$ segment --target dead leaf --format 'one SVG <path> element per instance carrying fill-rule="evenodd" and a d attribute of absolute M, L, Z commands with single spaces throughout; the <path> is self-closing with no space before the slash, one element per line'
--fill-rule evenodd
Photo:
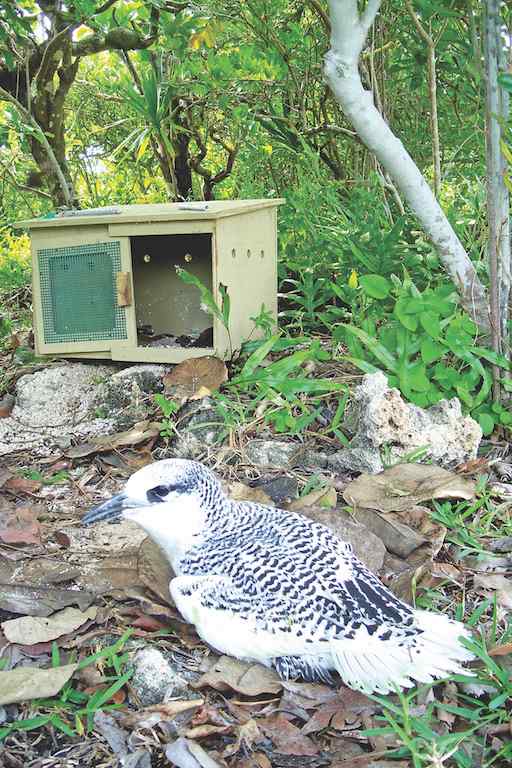
<path fill-rule="evenodd" d="M 6 621 L 0 624 L 5 636 L 9 642 L 30 645 L 53 640 L 61 636 L 75 631 L 87 621 L 96 618 L 97 608 L 93 606 L 84 612 L 75 608 L 69 607 L 47 618 L 26 616 Z"/>
<path fill-rule="evenodd" d="M 455 467 L 455 472 L 458 474 L 480 474 L 489 471 L 489 458 L 485 457 L 479 457 L 479 458 L 468 460 L 467 462 L 460 464 Z"/>
<path fill-rule="evenodd" d="M 251 487 L 239 482 L 233 482 L 225 485 L 225 489 L 228 496 L 235 501 L 249 501 L 260 504 L 273 507 L 275 504 L 265 491 L 258 487 Z"/>
<path fill-rule="evenodd" d="M 57 610 L 70 605 L 78 605 L 81 609 L 85 609 L 94 601 L 94 595 L 84 590 L 64 589 L 0 583 L 0 610 L 8 611 L 12 613 L 34 616 L 48 616 Z"/>
<path fill-rule="evenodd" d="M 127 740 L 128 734 L 119 726 L 113 716 L 101 710 L 97 710 L 94 714 L 94 722 L 95 730 L 101 734 L 105 738 L 115 755 L 119 757 L 123 757 L 128 753 Z"/>
<path fill-rule="evenodd" d="M 183 734 L 186 738 L 195 739 L 199 739 L 208 737 L 212 735 L 223 733 L 224 734 L 229 732 L 234 727 L 230 724 L 220 726 L 211 724 L 204 724 L 187 729 Z"/>
<path fill-rule="evenodd" d="M 437 716 L 439 721 L 445 723 L 448 727 L 449 731 L 455 722 L 456 718 L 455 714 L 447 708 L 441 705 L 445 705 L 450 708 L 457 707 L 459 703 L 458 698 L 458 689 L 456 684 L 452 682 L 448 682 L 443 685 L 442 698 L 441 703 L 437 708 Z"/>
<path fill-rule="evenodd" d="M 301 732 L 305 735 L 319 731 L 330 726 L 337 730 L 343 730 L 347 722 L 352 724 L 359 715 L 373 713 L 377 708 L 375 704 L 363 694 L 353 690 L 344 687 L 337 692 L 335 697 L 330 700 L 324 701 L 316 710 L 308 721 L 304 725 Z"/>
<path fill-rule="evenodd" d="M 70 539 L 68 535 L 62 531 L 57 531 L 53 534 L 53 538 L 62 548 L 68 549 L 71 543 Z"/>
<path fill-rule="evenodd" d="M 431 572 L 424 577 L 421 581 L 421 586 L 424 588 L 432 588 L 438 586 L 441 582 L 448 581 L 459 586 L 463 584 L 465 578 L 463 572 L 453 564 L 445 562 L 433 562 L 431 566 Z"/>
<path fill-rule="evenodd" d="M 488 542 L 487 547 L 490 551 L 500 553 L 508 553 L 512 552 L 512 536 L 508 536 Z"/>
<path fill-rule="evenodd" d="M 205 356 L 197 358 L 190 358 L 177 365 L 172 371 L 163 377 L 165 392 L 168 396 L 183 403 L 189 400 L 200 399 L 211 394 L 211 392 L 217 390 L 222 384 L 228 380 L 228 372 L 225 363 L 215 356 Z"/>
<path fill-rule="evenodd" d="M 141 583 L 168 605 L 173 603 L 169 591 L 169 584 L 171 580 L 175 575 L 169 562 L 158 545 L 148 537 L 143 540 L 139 548 L 137 564 L 138 575 Z"/>
<path fill-rule="evenodd" d="M 69 563 L 51 559 L 43 555 L 42 557 L 27 558 L 17 563 L 16 567 L 9 581 L 21 584 L 37 586 L 47 586 L 73 580 L 77 578 L 81 573 L 80 568 Z"/>
<path fill-rule="evenodd" d="M 48 698 L 56 695 L 71 677 L 77 668 L 76 663 L 48 669 L 40 669 L 34 666 L 22 667 L 7 671 L 0 671 L 0 705 L 19 703 L 36 698 Z"/>
<path fill-rule="evenodd" d="M 282 689 L 282 683 L 276 672 L 258 664 L 250 664 L 223 655 L 214 664 L 199 680 L 192 684 L 192 687 L 199 689 L 208 686 L 222 692 L 233 690 L 247 696 L 257 696 L 264 693 L 279 693 Z"/>
<path fill-rule="evenodd" d="M 388 551 L 404 559 L 428 541 L 425 537 L 401 520 L 398 513 L 391 512 L 384 514 L 374 510 L 356 507 L 353 511 L 353 516 L 377 536 L 383 543 Z"/>
<path fill-rule="evenodd" d="M 7 500 L 0 497 L 0 540 L 7 544 L 41 544 L 41 529 L 36 517 L 40 511 L 39 507 L 35 505 L 12 505 Z"/>
<path fill-rule="evenodd" d="M 137 711 L 120 714 L 118 718 L 119 724 L 128 729 L 143 728 L 151 728 L 158 723 L 171 720 L 183 712 L 202 706 L 204 703 L 204 699 L 199 698 L 188 700 L 178 700 L 146 707 Z"/>
<path fill-rule="evenodd" d="M 0 418 L 4 418 L 9 417 L 13 409 L 15 402 L 15 397 L 11 394 L 5 394 L 0 400 Z"/>
<path fill-rule="evenodd" d="M 42 486 L 42 482 L 21 476 L 17 475 L 14 475 L 6 481 L 3 487 L 8 491 L 15 494 L 21 493 L 26 494 L 33 494 L 38 492 Z"/>
<path fill-rule="evenodd" d="M 241 725 L 236 726 L 236 741 L 232 744 L 228 745 L 221 756 L 226 757 L 233 755 L 242 750 L 244 754 L 246 754 L 254 749 L 254 744 L 255 744 L 262 740 L 262 735 L 255 720 L 251 718 Z"/>
<path fill-rule="evenodd" d="M 258 726 L 272 741 L 277 751 L 285 755 L 312 756 L 318 754 L 319 749 L 310 738 L 302 733 L 296 726 L 291 723 L 282 714 L 278 714 L 263 718 L 257 720 Z"/>
<path fill-rule="evenodd" d="M 323 703 L 330 702 L 339 698 L 338 692 L 330 686 L 316 683 L 306 683 L 282 680 L 282 687 L 291 694 L 300 705 L 306 709 L 315 708 Z"/>
<path fill-rule="evenodd" d="M 159 435 L 161 427 L 159 423 L 146 421 L 137 422 L 130 430 L 103 437 L 99 437 L 87 443 L 69 448 L 65 453 L 68 458 L 77 459 L 96 453 L 111 451 L 117 448 L 125 446 L 131 446 L 150 439 Z"/>
<path fill-rule="evenodd" d="M 508 609 L 512 608 L 512 581 L 501 574 L 476 574 L 474 577 L 474 587 L 485 592 L 495 592 L 498 604 Z"/>
<path fill-rule="evenodd" d="M 2 488 L 5 484 L 13 475 L 13 473 L 8 469 L 4 468 L 0 468 L 0 488 Z"/>
<path fill-rule="evenodd" d="M 221 768 L 220 764 L 211 758 L 208 754 L 200 745 L 193 741 L 180 737 L 165 748 L 165 754 L 168 760 L 177 768 Z"/>
<path fill-rule="evenodd" d="M 131 626 L 139 628 L 149 632 L 155 632 L 167 629 L 168 625 L 158 620 L 153 617 L 140 614 L 137 619 L 131 622 Z"/>
<path fill-rule="evenodd" d="M 405 512 L 415 506 L 432 499 L 452 498 L 470 500 L 474 497 L 476 485 L 474 481 L 463 477 L 435 465 L 412 464 L 400 464 L 385 470 L 377 475 L 363 474 L 348 484 L 343 493 L 344 500 L 351 506 L 377 510 L 381 512 Z"/>
<path fill-rule="evenodd" d="M 489 656 L 493 657 L 498 656 L 502 656 L 512 654 L 512 643 L 507 643 L 501 646 L 497 646 L 488 651 Z"/>
<path fill-rule="evenodd" d="M 337 493 L 334 487 L 324 487 L 312 491 L 307 494 L 306 495 L 292 501 L 287 508 L 291 511 L 299 511 L 311 506 L 319 506 L 325 508 L 332 508 L 336 507 L 337 499 Z"/>

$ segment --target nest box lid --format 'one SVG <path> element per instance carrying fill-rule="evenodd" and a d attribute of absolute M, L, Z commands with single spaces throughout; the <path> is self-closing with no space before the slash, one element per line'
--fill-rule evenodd
<path fill-rule="evenodd" d="M 38 218 L 16 222 L 15 227 L 32 229 L 39 228 L 49 228 L 71 226 L 86 226 L 95 224 L 118 223 L 140 223 L 197 220 L 213 220 L 248 213 L 266 208 L 279 206 L 286 201 L 282 198 L 269 199 L 239 200 L 228 201 L 224 200 L 155 204 L 115 205 L 104 208 L 87 209 L 76 211 L 66 211 L 62 213 L 51 214 Z"/>

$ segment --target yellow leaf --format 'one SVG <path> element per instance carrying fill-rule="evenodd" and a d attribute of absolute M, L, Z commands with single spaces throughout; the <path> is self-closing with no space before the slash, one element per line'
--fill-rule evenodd
<path fill-rule="evenodd" d="M 212 27 L 207 26 L 191 35 L 189 39 L 189 43 L 190 47 L 194 50 L 198 50 L 203 45 L 210 48 L 214 45 L 215 40 L 215 36 Z"/>
<path fill-rule="evenodd" d="M 348 279 L 348 286 L 352 289 L 354 289 L 358 287 L 358 276 L 356 270 L 353 269 L 350 274 L 350 275 Z"/>
<path fill-rule="evenodd" d="M 92 33 L 92 29 L 87 26 L 83 24 L 77 28 L 74 32 L 73 37 L 73 39 L 78 41 L 87 35 Z"/>
<path fill-rule="evenodd" d="M 273 149 L 272 145 L 268 144 L 264 145 L 263 145 L 262 149 L 266 154 L 271 155 L 273 151 Z"/>
<path fill-rule="evenodd" d="M 215 42 L 215 36 L 212 27 L 206 27 L 204 31 L 203 32 L 203 38 L 204 42 L 207 47 L 213 47 L 213 46 Z"/>
<path fill-rule="evenodd" d="M 141 142 L 138 149 L 136 157 L 136 160 L 139 161 L 144 154 L 145 151 L 150 141 L 151 137 L 149 131 L 145 136 L 143 140 Z"/>
<path fill-rule="evenodd" d="M 201 46 L 201 32 L 197 32 L 192 35 L 189 39 L 189 45 L 192 50 L 198 50 Z"/>

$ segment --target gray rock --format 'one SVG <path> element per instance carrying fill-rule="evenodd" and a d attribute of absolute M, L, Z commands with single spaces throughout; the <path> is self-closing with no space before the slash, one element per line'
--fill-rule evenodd
<path fill-rule="evenodd" d="M 177 434 L 176 438 L 172 439 L 168 447 L 161 452 L 160 458 L 170 457 L 174 458 L 197 459 L 209 448 L 222 443 L 221 434 L 224 427 L 224 422 L 222 416 L 215 407 L 212 398 L 206 397 L 199 400 L 187 402 L 181 409 L 176 422 Z"/>
<path fill-rule="evenodd" d="M 323 469 L 327 468 L 329 459 L 328 454 L 316 451 L 310 449 L 306 449 L 301 457 L 300 464 L 304 467 L 310 469 Z"/>
<path fill-rule="evenodd" d="M 136 652 L 133 660 L 134 672 L 131 684 L 143 707 L 162 703 L 185 693 L 187 689 L 187 682 L 171 664 L 161 651 L 152 647 L 146 647 Z"/>
<path fill-rule="evenodd" d="M 289 502 L 296 498 L 298 494 L 298 483 L 297 479 L 286 475 L 282 475 L 277 477 L 264 479 L 256 483 L 255 486 L 263 491 L 278 505 Z"/>
<path fill-rule="evenodd" d="M 116 424 L 116 431 L 122 431 L 128 429 L 137 422 L 148 418 L 152 409 L 151 394 L 163 391 L 163 376 L 169 368 L 159 365 L 136 365 L 120 371 L 112 375 L 105 381 L 99 409 L 104 413 L 115 416 Z"/>
<path fill-rule="evenodd" d="M 354 521 L 342 510 L 338 508 L 307 507 L 299 512 L 310 519 L 327 527 L 338 537 L 351 544 L 357 557 L 374 573 L 378 573 L 383 566 L 386 549 L 382 541 L 364 525 Z"/>
<path fill-rule="evenodd" d="M 293 466 L 300 462 L 301 457 L 304 452 L 304 448 L 299 444 L 273 440 L 264 440 L 254 439 L 249 442 L 245 449 L 247 460 L 254 465 L 287 468 Z"/>
<path fill-rule="evenodd" d="M 355 391 L 345 419 L 344 428 L 353 435 L 350 447 L 331 455 L 328 460 L 329 467 L 335 471 L 344 470 L 377 473 L 384 469 L 381 454 L 384 449 L 388 449 L 390 460 L 395 461 L 419 448 L 428 448 L 424 458 L 448 468 L 475 458 L 482 435 L 480 425 L 469 416 L 463 416 L 459 399 L 444 400 L 426 409 L 405 402 L 397 389 L 389 388 L 385 374 L 379 373 L 364 375 L 361 385 Z"/>
<path fill-rule="evenodd" d="M 150 395 L 158 386 L 165 368 L 161 366 L 133 366 L 122 371 L 110 365 L 68 362 L 51 366 L 20 378 L 16 386 L 16 401 L 10 416 L 0 420 L 0 456 L 7 455 L 23 450 L 28 450 L 39 456 L 49 456 L 56 448 L 65 449 L 73 442 L 80 442 L 126 429 L 149 414 L 150 406 Z"/>

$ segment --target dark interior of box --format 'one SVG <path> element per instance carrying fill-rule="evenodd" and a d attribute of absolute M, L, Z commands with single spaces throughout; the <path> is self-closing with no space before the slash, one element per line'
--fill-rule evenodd
<path fill-rule="evenodd" d="M 174 235 L 131 236 L 131 245 L 135 304 L 138 341 L 138 346 L 163 347 L 213 347 L 213 327 L 212 316 L 202 310 L 200 292 L 196 287 L 186 284 L 178 276 L 176 267 L 181 267 L 197 277 L 212 292 L 212 234 L 181 234 Z"/>

